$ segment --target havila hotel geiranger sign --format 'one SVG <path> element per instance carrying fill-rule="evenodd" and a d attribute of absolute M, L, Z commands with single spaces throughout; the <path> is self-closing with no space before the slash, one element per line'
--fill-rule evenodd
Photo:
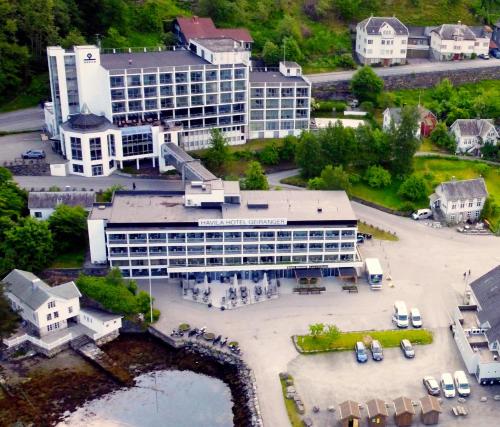
<path fill-rule="evenodd" d="M 275 225 L 287 225 L 287 218 L 274 218 L 270 219 L 198 219 L 198 226 L 203 227 L 209 227 L 232 226 L 252 226 Z"/>

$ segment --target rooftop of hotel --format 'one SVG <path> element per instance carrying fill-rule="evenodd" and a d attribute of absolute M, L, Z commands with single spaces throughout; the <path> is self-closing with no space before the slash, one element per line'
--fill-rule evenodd
<path fill-rule="evenodd" d="M 195 38 L 194 41 L 204 47 L 214 52 L 224 52 L 247 51 L 240 43 L 235 40 L 231 38 Z"/>
<path fill-rule="evenodd" d="M 278 70 L 271 70 L 267 71 L 261 70 L 258 70 L 249 72 L 249 79 L 251 83 L 300 83 L 304 85 L 304 86 L 308 86 L 308 84 L 303 77 L 299 76 L 287 76 L 283 74 Z"/>
<path fill-rule="evenodd" d="M 116 53 L 108 54 L 101 54 L 101 65 L 106 69 L 111 70 L 116 69 L 165 67 L 170 66 L 184 66 L 209 64 L 209 62 L 189 51 L 185 50 L 168 50 L 170 51 L 150 52 Z"/>
<path fill-rule="evenodd" d="M 314 222 L 319 221 L 355 221 L 356 217 L 345 192 L 341 191 L 313 191 L 285 190 L 283 191 L 240 191 L 241 203 L 210 207 L 185 207 L 184 202 L 184 196 L 180 194 L 173 194 L 116 192 L 112 204 L 94 206 L 89 219 L 93 220 L 104 219 L 113 224 L 133 224 L 187 223 L 198 222 L 199 218 L 210 219 L 285 219 L 289 222 L 294 221 Z"/>

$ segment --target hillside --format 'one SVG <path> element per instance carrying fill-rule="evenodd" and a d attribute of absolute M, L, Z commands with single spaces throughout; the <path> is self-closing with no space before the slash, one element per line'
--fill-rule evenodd
<path fill-rule="evenodd" d="M 500 0 L 85 0 L 12 0 L 8 2 L 0 0 L 0 57 L 0 110 L 35 104 L 48 96 L 46 78 L 40 78 L 46 71 L 45 49 L 47 45 L 60 44 L 65 47 L 77 44 L 101 42 L 104 47 L 127 47 L 169 45 L 173 43 L 172 20 L 179 15 L 211 16 L 219 27 L 248 27 L 255 41 L 254 55 L 264 57 L 269 64 L 275 63 L 282 58 L 285 43 L 287 59 L 301 61 L 306 72 L 317 72 L 352 66 L 349 25 L 372 15 L 398 16 L 403 22 L 414 25 L 427 25 L 459 21 L 470 24 L 494 21 L 500 17 Z M 491 5 L 489 12 L 482 5 Z"/>

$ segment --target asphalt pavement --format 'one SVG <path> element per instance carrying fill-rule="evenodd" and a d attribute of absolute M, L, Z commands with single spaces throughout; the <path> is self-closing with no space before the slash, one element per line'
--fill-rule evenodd
<path fill-rule="evenodd" d="M 40 130 L 44 125 L 44 114 L 43 109 L 36 107 L 24 109 L 4 113 L 0 113 L 0 132 L 12 132 L 29 131 Z"/>

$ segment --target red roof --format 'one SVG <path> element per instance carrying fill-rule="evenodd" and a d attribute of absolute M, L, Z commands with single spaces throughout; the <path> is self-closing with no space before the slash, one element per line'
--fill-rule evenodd
<path fill-rule="evenodd" d="M 189 18 L 183 17 L 178 17 L 177 22 L 181 31 L 186 39 L 205 38 L 231 38 L 243 42 L 253 42 L 253 39 L 247 29 L 220 29 L 216 28 L 211 18 L 206 18 L 194 16 Z"/>

